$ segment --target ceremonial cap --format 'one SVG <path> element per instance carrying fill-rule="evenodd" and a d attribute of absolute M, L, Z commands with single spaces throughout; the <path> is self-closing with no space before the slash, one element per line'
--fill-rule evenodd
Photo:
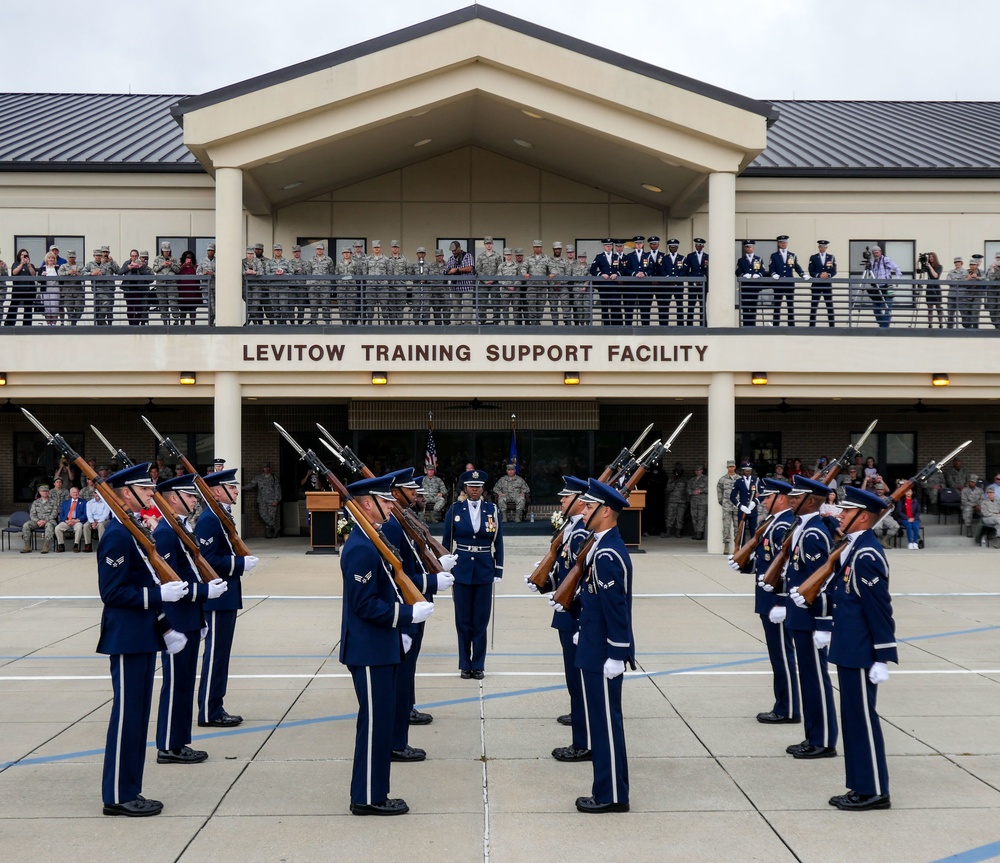
<path fill-rule="evenodd" d="M 216 487 L 220 485 L 240 485 L 239 481 L 235 479 L 235 475 L 238 469 L 234 468 L 208 474 L 204 476 L 204 481 L 208 487 Z"/>
<path fill-rule="evenodd" d="M 596 479 L 590 478 L 587 490 L 582 499 L 589 503 L 596 503 L 608 506 L 618 512 L 629 506 L 628 500 L 616 490 L 610 486 Z"/>
<path fill-rule="evenodd" d="M 408 467 L 388 473 L 387 476 L 392 477 L 392 487 L 397 488 L 403 488 L 416 489 L 417 485 L 414 481 L 414 468 Z"/>
<path fill-rule="evenodd" d="M 770 478 L 765 478 L 762 482 L 762 494 L 777 494 L 786 495 L 790 493 L 793 488 L 791 484 L 782 480 Z"/>
<path fill-rule="evenodd" d="M 587 492 L 589 483 L 587 481 L 573 476 L 569 476 L 563 475 L 564 484 L 564 488 L 558 492 L 558 496 L 580 495 Z"/>
<path fill-rule="evenodd" d="M 839 506 L 844 509 L 862 509 L 880 515 L 888 506 L 883 499 L 869 491 L 852 486 L 846 486 L 844 490 L 844 497 Z"/>
<path fill-rule="evenodd" d="M 679 246 L 679 239 L 675 238 L 671 238 L 667 240 L 668 246 Z M 695 242 L 699 242 L 697 239 Z"/>
<path fill-rule="evenodd" d="M 740 464 L 740 470 L 753 470 L 753 464 L 748 460 L 744 459 Z"/>
<path fill-rule="evenodd" d="M 657 236 L 651 236 L 647 239 L 649 243 L 659 243 L 661 239 Z"/>
<path fill-rule="evenodd" d="M 488 474 L 483 470 L 473 470 L 464 472 L 461 476 L 460 481 L 462 485 L 477 486 L 484 486 L 489 479 Z"/>
<path fill-rule="evenodd" d="M 156 486 L 157 490 L 161 492 L 174 491 L 185 492 L 191 494 L 197 494 L 197 488 L 194 481 L 196 474 L 186 474 L 161 481 Z"/>
<path fill-rule="evenodd" d="M 795 475 L 792 479 L 793 494 L 811 494 L 823 497 L 825 498 L 831 489 L 825 484 L 819 481 L 800 475 Z"/>
<path fill-rule="evenodd" d="M 602 245 L 610 245 L 614 244 L 615 241 L 611 238 L 607 238 L 602 240 Z"/>
<path fill-rule="evenodd" d="M 779 242 L 787 242 L 790 236 L 786 235 L 780 235 L 775 239 Z"/>
<path fill-rule="evenodd" d="M 149 474 L 152 463 L 146 462 L 128 467 L 109 476 L 105 481 L 114 488 L 120 488 L 127 486 L 154 487 L 154 483 Z"/>
<path fill-rule="evenodd" d="M 632 242 L 645 242 L 645 237 L 641 235 L 637 235 L 632 238 Z"/>
<path fill-rule="evenodd" d="M 224 464 L 226 463 L 226 459 L 220 457 L 216 457 L 212 459 L 212 464 Z"/>
<path fill-rule="evenodd" d="M 695 237 L 693 242 L 697 245 L 704 245 L 706 242 L 703 238 L 697 237 Z"/>
<path fill-rule="evenodd" d="M 392 499 L 391 490 L 393 483 L 393 474 L 388 474 L 383 476 L 367 478 L 358 481 L 347 486 L 348 492 L 355 496 L 372 495 Z"/>
<path fill-rule="evenodd" d="M 829 241 L 827 240 L 817 240 L 817 245 L 820 246 L 827 246 L 829 245 Z"/>
<path fill-rule="evenodd" d="M 748 246 L 752 246 L 751 247 L 756 245 L 756 241 L 751 239 L 745 239 L 742 244 L 744 247 Z"/>

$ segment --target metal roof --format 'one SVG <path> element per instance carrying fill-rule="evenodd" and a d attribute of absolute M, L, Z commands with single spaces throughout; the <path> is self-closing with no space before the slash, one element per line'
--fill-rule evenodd
<path fill-rule="evenodd" d="M 946 177 L 1000 177 L 1000 103 L 988 102 L 837 101 L 773 101 L 781 118 L 768 129 L 768 146 L 745 170 L 743 176 Z"/>
<path fill-rule="evenodd" d="M 174 95 L 0 93 L 0 115 L 7 119 L 0 127 L 0 170 L 65 171 L 107 171 L 204 172 L 202 167 L 183 143 L 183 133 L 171 116 L 169 108 L 181 98 Z"/>

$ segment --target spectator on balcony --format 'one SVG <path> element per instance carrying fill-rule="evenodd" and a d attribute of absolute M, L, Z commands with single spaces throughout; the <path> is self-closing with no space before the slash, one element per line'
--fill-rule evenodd
<path fill-rule="evenodd" d="M 245 253 L 245 258 L 242 265 L 242 274 L 245 282 L 244 295 L 247 306 L 248 324 L 253 325 L 262 325 L 264 321 L 264 312 L 266 301 L 265 289 L 261 284 L 261 278 L 264 274 L 263 266 L 256 256 L 254 247 L 248 246 Z"/>
<path fill-rule="evenodd" d="M 772 322 L 775 327 L 779 325 L 781 308 L 783 303 L 787 306 L 787 326 L 795 326 L 794 313 L 794 300 L 795 284 L 789 281 L 777 281 L 778 280 L 791 280 L 795 274 L 802 279 L 805 274 L 799 263 L 796 255 L 788 249 L 788 235 L 779 235 L 777 239 L 777 250 L 770 256 L 769 275 L 777 282 L 774 286 L 774 303 L 772 317 Z"/>
<path fill-rule="evenodd" d="M 603 251 L 596 255 L 590 269 L 590 275 L 601 280 L 595 283 L 601 302 L 601 319 L 604 326 L 622 325 L 621 300 L 619 287 L 614 284 L 620 276 L 618 255 L 613 251 L 613 239 L 607 238 L 602 241 Z"/>
<path fill-rule="evenodd" d="M 172 318 L 179 318 L 178 295 L 178 286 L 174 277 L 179 272 L 180 264 L 172 255 L 171 244 L 164 240 L 160 245 L 160 254 L 155 257 L 151 269 L 154 275 L 160 278 L 154 284 L 154 301 L 157 307 L 164 326 L 170 326 Z"/>
<path fill-rule="evenodd" d="M 982 269 L 983 255 L 975 254 L 971 256 L 965 283 L 959 290 L 959 305 L 962 327 L 969 329 L 978 329 L 985 290 L 984 285 L 985 277 Z"/>
<path fill-rule="evenodd" d="M 413 299 L 410 287 L 405 281 L 410 265 L 408 259 L 400 252 L 400 241 L 393 239 L 390 244 L 390 255 L 387 260 L 387 275 L 392 277 L 392 281 L 386 284 L 386 292 L 388 300 L 388 309 L 383 315 L 387 322 L 396 325 L 402 324 L 404 319 L 409 299 Z"/>
<path fill-rule="evenodd" d="M 268 296 L 269 302 L 267 313 L 269 324 L 286 324 L 291 322 L 293 301 L 291 295 L 291 286 L 283 280 L 289 275 L 288 263 L 283 257 L 283 246 L 279 243 L 274 243 L 272 251 L 273 257 L 267 260 L 264 268 L 268 281 Z"/>
<path fill-rule="evenodd" d="M 948 328 L 955 328 L 960 322 L 961 287 L 958 283 L 962 283 L 966 280 L 968 272 L 963 265 L 963 260 L 962 256 L 956 256 L 953 261 L 954 265 L 952 270 L 947 273 L 947 281 L 951 283 L 948 288 L 946 323 Z"/>
<path fill-rule="evenodd" d="M 270 259 L 263 255 L 264 247 L 262 242 L 256 242 L 253 247 L 255 258 L 259 264 L 263 272 L 266 272 L 267 265 Z"/>
<path fill-rule="evenodd" d="M 503 257 L 496 270 L 497 282 L 497 304 L 495 309 L 494 322 L 499 325 L 505 322 L 514 325 L 522 323 L 521 314 L 521 290 L 525 273 L 523 264 L 514 260 L 514 250 L 506 246 L 503 250 Z"/>
<path fill-rule="evenodd" d="M 568 285 L 563 279 L 568 273 L 570 266 L 568 259 L 563 256 L 563 246 L 561 241 L 553 241 L 552 246 L 552 254 L 548 257 L 547 274 L 549 282 L 545 294 L 545 299 L 548 303 L 550 315 L 553 325 L 558 325 L 563 319 L 561 311 L 565 305 L 565 293 Z M 544 313 L 540 309 L 540 314 Z"/>
<path fill-rule="evenodd" d="M 150 293 L 149 288 L 152 272 L 148 264 L 148 252 L 144 250 L 140 252 L 132 248 L 129 255 L 129 260 L 122 268 L 122 288 L 126 306 L 126 317 L 129 326 L 148 325 Z"/>
<path fill-rule="evenodd" d="M 66 321 L 72 326 L 76 326 L 83 314 L 85 300 L 83 283 L 80 277 L 83 273 L 83 268 L 77 263 L 75 250 L 67 250 L 67 262 L 59 267 L 59 275 L 68 278 L 61 282 L 61 298 L 62 308 Z"/>
<path fill-rule="evenodd" d="M 46 254 L 43 265 L 38 271 L 39 280 L 38 282 L 44 316 L 48 326 L 55 326 L 59 325 L 61 318 L 60 297 L 59 268 L 57 264 L 57 255 L 51 251 Z"/>
<path fill-rule="evenodd" d="M 758 300 L 761 290 L 760 281 L 765 271 L 762 259 L 754 253 L 756 241 L 747 239 L 743 243 L 743 255 L 738 259 L 735 272 L 740 281 L 740 295 L 741 325 L 745 327 L 756 326 L 756 321 Z"/>
<path fill-rule="evenodd" d="M 437 248 L 435 252 L 435 260 L 429 267 L 432 278 L 431 306 L 435 323 L 441 325 L 449 324 L 452 319 L 451 314 L 450 295 L 447 289 L 449 287 L 444 278 L 448 268 L 443 249 Z"/>
<path fill-rule="evenodd" d="M 381 240 L 375 239 L 372 243 L 372 254 L 367 257 L 367 274 L 377 278 L 366 280 L 366 296 L 363 312 L 363 317 L 366 322 L 374 322 L 377 314 L 383 323 L 388 323 L 390 319 L 390 310 L 389 306 L 393 301 L 392 291 L 385 277 L 388 272 L 388 258 L 381 253 Z"/>
<path fill-rule="evenodd" d="M 337 302 L 342 324 L 355 326 L 360 323 L 361 292 L 361 278 L 364 274 L 364 261 L 355 260 L 352 248 L 346 246 L 342 251 L 342 259 L 336 263 L 335 274 L 341 277 L 336 282 Z"/>
<path fill-rule="evenodd" d="M 705 325 L 704 310 L 704 301 L 707 288 L 707 282 L 695 283 L 688 282 L 686 290 L 686 299 L 687 311 L 685 322 L 688 326 Z M 685 257 L 684 272 L 687 277 L 699 277 L 707 279 L 709 271 L 709 255 L 704 250 L 706 240 L 700 237 L 695 237 L 693 241 L 696 249 Z"/>
<path fill-rule="evenodd" d="M 871 258 L 869 266 L 874 282 L 868 285 L 866 289 L 872 303 L 873 314 L 880 328 L 888 328 L 891 322 L 892 306 L 894 291 L 890 280 L 901 278 L 902 273 L 897 265 L 890 259 L 884 255 L 880 246 L 876 245 L 871 247 Z"/>
<path fill-rule="evenodd" d="M 304 321 L 308 303 L 308 289 L 304 277 L 309 271 L 308 262 L 302 259 L 300 245 L 292 245 L 291 250 L 291 258 L 286 261 L 286 273 L 295 278 L 287 298 L 287 313 L 289 323 L 301 325 Z"/>
<path fill-rule="evenodd" d="M 679 240 L 671 237 L 667 242 L 667 252 L 658 256 L 657 265 L 658 277 L 654 291 L 658 312 L 659 326 L 669 326 L 671 306 L 674 305 L 676 326 L 684 325 L 684 304 L 685 288 L 681 279 L 686 273 L 686 258 L 679 250 Z"/>
<path fill-rule="evenodd" d="M 308 324 L 313 325 L 322 324 L 326 318 L 332 323 L 333 318 L 332 285 L 327 277 L 336 270 L 336 266 L 332 259 L 326 255 L 325 242 L 314 243 L 314 257 L 307 262 L 309 274 L 320 276 L 320 279 L 310 280 L 308 290 L 308 303 L 311 310 Z"/>
<path fill-rule="evenodd" d="M 540 324 L 547 291 L 547 286 L 549 259 L 543 252 L 543 245 L 541 239 L 535 239 L 532 244 L 532 254 L 525 259 L 525 267 L 527 278 L 524 300 L 524 310 L 525 325 L 536 325 Z"/>
<path fill-rule="evenodd" d="M 938 321 L 938 328 L 944 328 L 944 319 L 942 307 L 942 288 L 938 282 L 942 277 L 943 267 L 935 251 L 926 254 L 926 261 L 919 264 L 917 272 L 926 275 L 928 282 L 925 287 L 925 297 L 928 313 L 928 327 L 933 328 L 935 314 Z"/>
<path fill-rule="evenodd" d="M 567 262 L 568 266 L 567 275 L 575 279 L 564 287 L 563 309 L 564 307 L 563 322 L 568 325 L 583 326 L 591 322 L 590 308 L 592 283 L 588 280 L 589 270 L 586 251 L 581 251 L 577 256 L 574 245 L 567 245 L 566 250 Z"/>
<path fill-rule="evenodd" d="M 193 251 L 187 249 L 181 257 L 178 274 L 189 278 L 179 279 L 177 283 L 178 301 L 178 308 L 177 325 L 183 325 L 189 317 L 192 325 L 196 323 L 197 309 L 201 302 L 201 294 L 200 283 L 196 277 L 197 270 L 196 257 Z"/>
<path fill-rule="evenodd" d="M 809 277 L 812 281 L 811 288 L 809 327 L 815 327 L 818 309 L 821 302 L 825 304 L 826 308 L 829 328 L 834 326 L 834 311 L 831 286 L 829 280 L 836 277 L 838 271 L 835 256 L 828 253 L 829 241 L 825 240 L 817 240 L 818 252 L 810 257 L 808 264 Z"/>
<path fill-rule="evenodd" d="M 452 293 L 455 298 L 455 306 L 457 310 L 456 321 L 460 323 L 469 324 L 474 323 L 473 303 L 475 298 L 474 293 L 474 281 L 471 277 L 475 270 L 473 256 L 462 249 L 461 243 L 456 240 L 450 244 L 451 255 L 446 266 L 447 275 L 459 277 L 466 276 L 470 278 L 458 278 L 452 281 L 450 285 Z"/>
<path fill-rule="evenodd" d="M 410 264 L 409 274 L 412 278 L 412 317 L 415 324 L 427 323 L 430 318 L 430 308 L 433 286 L 429 280 L 430 267 L 425 246 L 419 246 L 416 251 L 416 260 Z"/>
<path fill-rule="evenodd" d="M 479 294 L 480 298 L 479 319 L 480 324 L 499 324 L 503 310 L 503 301 L 500 284 L 496 277 L 503 259 L 495 250 L 493 237 L 488 236 L 483 239 L 484 250 L 476 259 L 476 272 L 479 278 Z"/>
<path fill-rule="evenodd" d="M 36 307 L 36 297 L 37 285 L 34 278 L 38 272 L 30 260 L 30 256 L 27 250 L 22 248 L 17 254 L 16 259 L 17 263 L 11 268 L 10 275 L 17 278 L 12 284 L 10 305 L 4 321 L 4 326 L 12 326 L 16 324 L 18 309 L 22 310 L 22 326 L 31 326 L 33 313 Z"/>
<path fill-rule="evenodd" d="M 635 324 L 649 326 L 652 298 L 652 282 L 645 281 L 656 277 L 659 272 L 649 252 L 644 248 L 645 236 L 635 236 L 632 241 L 635 249 L 626 256 L 626 274 L 638 280 L 629 285 L 623 302 L 624 312 L 624 321 L 626 326 L 633 324 L 633 310 L 635 314 Z"/>
<path fill-rule="evenodd" d="M 207 294 L 207 303 L 209 314 L 209 322 L 214 324 L 215 318 L 215 298 L 216 248 L 216 243 L 209 243 L 206 249 L 206 257 L 199 262 L 197 269 L 197 274 L 208 277 L 207 283 L 205 287 Z"/>

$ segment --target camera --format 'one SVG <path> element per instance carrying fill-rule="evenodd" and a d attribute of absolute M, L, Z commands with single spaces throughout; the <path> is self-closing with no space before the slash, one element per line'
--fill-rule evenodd
<path fill-rule="evenodd" d="M 919 253 L 918 258 L 918 263 L 915 271 L 919 274 L 925 273 L 927 271 L 928 257 L 928 253 Z"/>

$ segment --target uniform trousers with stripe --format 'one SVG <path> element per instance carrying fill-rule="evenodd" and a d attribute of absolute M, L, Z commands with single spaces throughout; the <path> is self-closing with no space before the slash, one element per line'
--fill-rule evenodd
<path fill-rule="evenodd" d="M 493 584 L 464 584 L 456 582 L 452 587 L 453 601 L 458 642 L 459 670 L 484 670 L 487 645 L 487 632 L 491 613 Z"/>
<path fill-rule="evenodd" d="M 408 744 L 409 718 L 415 704 L 415 681 L 416 665 L 424 633 L 424 622 L 416 626 L 416 632 L 413 636 L 410 650 L 404 653 L 397 673 L 396 686 L 395 712 L 392 739 L 392 750 L 403 750 Z"/>
<path fill-rule="evenodd" d="M 367 805 L 381 803 L 389 797 L 392 741 L 398 665 L 381 665 L 376 666 L 349 666 L 358 700 L 358 709 L 351 789 L 351 804 Z"/>
<path fill-rule="evenodd" d="M 582 675 L 591 744 L 594 777 L 592 795 L 598 804 L 629 802 L 628 770 L 622 710 L 622 689 L 624 674 L 608 680 L 603 673 L 583 670 Z"/>
<path fill-rule="evenodd" d="M 808 630 L 792 630 L 792 637 L 798 664 L 805 736 L 805 740 L 809 745 L 823 747 L 835 747 L 838 739 L 838 728 L 832 686 L 827 665 L 827 649 L 818 650 L 813 641 L 813 632 Z"/>
<path fill-rule="evenodd" d="M 564 661 L 564 669 L 570 700 L 570 712 L 572 723 L 572 748 L 586 750 L 591 748 L 587 718 L 587 709 L 583 689 L 582 671 L 575 666 L 577 647 L 573 642 L 574 631 L 558 630 Z"/>
<path fill-rule="evenodd" d="M 798 720 L 801 716 L 795 650 L 790 630 L 783 623 L 773 624 L 767 614 L 760 614 L 773 675 L 774 713 L 779 716 Z"/>
<path fill-rule="evenodd" d="M 183 649 L 172 656 L 165 651 L 161 652 L 162 684 L 159 701 L 156 736 L 156 745 L 159 750 L 179 749 L 191 743 L 194 699 L 200 641 L 200 629 L 184 633 L 188 641 Z"/>
<path fill-rule="evenodd" d="M 118 654 L 110 656 L 110 666 L 113 697 L 103 768 L 102 795 L 104 804 L 116 804 L 129 802 L 141 794 L 156 658 L 156 652 L 131 654 Z"/>
<path fill-rule="evenodd" d="M 209 630 L 205 640 L 201 676 L 198 695 L 198 721 L 205 722 L 221 718 L 224 712 L 223 704 L 227 689 L 231 651 L 234 637 L 238 610 L 209 611 L 206 615 Z"/>
<path fill-rule="evenodd" d="M 861 795 L 887 795 L 889 791 L 885 746 L 876 706 L 877 686 L 869 681 L 867 669 L 849 668 L 838 666 L 843 740 L 847 788 Z"/>

